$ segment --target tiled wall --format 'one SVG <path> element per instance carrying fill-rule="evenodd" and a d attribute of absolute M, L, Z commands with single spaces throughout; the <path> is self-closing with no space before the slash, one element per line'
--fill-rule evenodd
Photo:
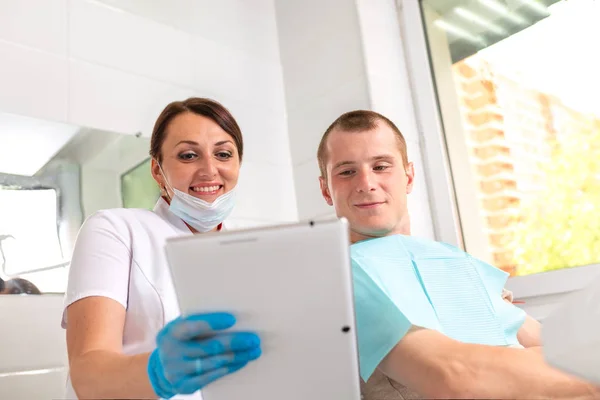
<path fill-rule="evenodd" d="M 0 2 L 0 111 L 123 133 L 149 135 L 155 119 L 168 102 L 194 95 L 212 97 L 230 108 L 245 134 L 245 156 L 240 177 L 239 200 L 230 226 L 244 227 L 297 219 L 293 172 L 288 140 L 283 83 L 279 52 L 274 6 L 271 0 L 112 0 L 98 1 L 76 0 L 7 0 Z M 0 299 L 4 323 L 0 343 L 11 350 L 0 363 L 0 398 L 61 398 L 64 388 L 64 370 L 54 370 L 65 363 L 64 331 L 58 326 L 62 309 L 62 296 L 45 295 L 36 302 L 29 298 Z M 51 368 L 34 375 L 5 375 L 17 371 Z"/>
<path fill-rule="evenodd" d="M 320 1 L 316 0 L 275 0 L 281 59 L 284 75 L 289 137 L 293 163 L 299 218 L 304 219 L 332 215 L 333 211 L 322 199 L 319 189 L 316 152 L 321 135 L 332 121 L 342 113 L 352 109 L 369 107 L 368 90 L 365 78 L 356 9 L 353 1 L 345 0 Z"/>
<path fill-rule="evenodd" d="M 410 86 L 407 64 L 402 42 L 402 34 L 399 23 L 395 0 L 357 0 L 359 20 L 367 78 L 372 109 L 385 115 L 397 125 L 407 140 L 409 162 L 413 161 L 415 168 L 415 183 L 413 191 L 408 197 L 408 205 L 411 218 L 411 234 L 434 239 L 434 233 L 423 161 L 421 153 L 421 137 L 419 133 L 413 106 L 412 88 Z M 427 173 L 443 173 L 433 171 Z"/>
<path fill-rule="evenodd" d="M 414 234 L 431 237 L 432 231 L 427 192 L 422 172 L 418 138 L 394 1 L 332 0 L 326 2 L 285 0 L 160 1 L 130 0 L 15 0 L 2 2 L 0 10 L 0 110 L 119 132 L 148 134 L 157 115 L 167 102 L 195 95 L 217 98 L 231 109 L 245 132 L 247 151 L 240 184 L 241 197 L 233 218 L 244 225 L 331 215 L 332 211 L 319 196 L 315 151 L 321 134 L 340 113 L 353 109 L 368 108 L 382 112 L 395 121 L 408 139 L 409 155 L 416 162 L 417 184 L 410 198 Z"/>
<path fill-rule="evenodd" d="M 214 98 L 230 108 L 242 128 L 247 146 L 241 175 L 239 203 L 232 217 L 235 222 L 246 225 L 297 220 L 293 175 L 286 124 L 284 93 L 274 7 L 271 0 L 170 1 L 120 0 L 13 0 L 0 2 L 0 111 L 8 112 L 129 134 L 140 132 L 149 136 L 155 119 L 167 102 L 195 95 Z"/>
<path fill-rule="evenodd" d="M 3 317 L 2 329 L 0 329 L 0 342 L 2 346 L 2 356 L 0 360 L 0 399 L 63 399 L 66 377 L 67 356 L 64 330 L 60 328 L 60 320 L 62 312 L 63 295 L 48 294 L 43 296 L 25 296 L 3 295 L 0 302 L 0 312 Z M 21 372 L 28 371 L 34 371 L 37 373 L 21 374 L 13 374 L 17 371 Z"/>
<path fill-rule="evenodd" d="M 396 123 L 407 139 L 410 159 L 415 163 L 417 175 L 415 189 L 409 198 L 413 234 L 426 237 L 434 237 L 427 190 L 423 173 L 418 131 L 416 124 L 395 4 L 393 0 L 330 0 L 326 2 L 315 0 L 298 1 L 276 0 L 276 11 L 286 96 L 288 123 L 299 215 L 300 219 L 318 218 L 334 214 L 332 208 L 326 205 L 319 192 L 316 152 L 321 135 L 341 113 L 355 109 L 370 109 L 383 113 Z"/>

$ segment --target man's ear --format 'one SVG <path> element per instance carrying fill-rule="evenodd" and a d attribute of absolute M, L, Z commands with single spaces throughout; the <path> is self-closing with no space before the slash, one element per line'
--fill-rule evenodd
<path fill-rule="evenodd" d="M 412 192 L 414 184 L 415 171 L 414 170 L 414 164 L 410 161 L 405 168 L 407 178 L 407 182 L 406 193 L 409 194 Z"/>
<path fill-rule="evenodd" d="M 319 180 L 322 195 L 325 200 L 329 206 L 333 206 L 333 202 L 327 185 L 327 179 L 320 175 Z"/>

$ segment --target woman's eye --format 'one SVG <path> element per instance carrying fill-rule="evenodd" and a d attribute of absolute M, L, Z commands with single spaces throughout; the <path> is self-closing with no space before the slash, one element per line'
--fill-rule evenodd
<path fill-rule="evenodd" d="M 179 158 L 185 161 L 193 160 L 196 156 L 196 154 L 194 153 L 183 153 L 179 155 Z"/>
<path fill-rule="evenodd" d="M 227 159 L 232 157 L 232 153 L 228 152 L 218 152 L 217 155 L 217 157 Z"/>

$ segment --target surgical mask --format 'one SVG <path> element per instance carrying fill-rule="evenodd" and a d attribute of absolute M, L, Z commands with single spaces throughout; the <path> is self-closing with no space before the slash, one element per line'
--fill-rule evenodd
<path fill-rule="evenodd" d="M 211 203 L 193 196 L 187 193 L 178 190 L 172 187 L 169 183 L 160 164 L 158 164 L 166 184 L 173 193 L 173 195 L 170 201 L 169 211 L 183 220 L 197 231 L 202 233 L 210 231 L 216 227 L 221 223 L 229 216 L 233 209 L 235 204 L 235 187 L 228 192 L 220 196 Z"/>

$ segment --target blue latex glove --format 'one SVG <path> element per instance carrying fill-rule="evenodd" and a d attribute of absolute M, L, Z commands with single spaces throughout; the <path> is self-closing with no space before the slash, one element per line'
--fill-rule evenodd
<path fill-rule="evenodd" d="M 256 334 L 247 332 L 218 332 L 232 327 L 236 321 L 233 315 L 225 313 L 215 313 L 213 314 L 196 314 L 177 318 L 165 326 L 157 335 L 157 347 L 151 354 L 148 365 L 148 372 L 151 384 L 157 395 L 167 399 L 177 394 L 191 394 L 218 379 L 241 369 L 250 361 L 257 359 L 261 355 L 260 340 Z"/>

